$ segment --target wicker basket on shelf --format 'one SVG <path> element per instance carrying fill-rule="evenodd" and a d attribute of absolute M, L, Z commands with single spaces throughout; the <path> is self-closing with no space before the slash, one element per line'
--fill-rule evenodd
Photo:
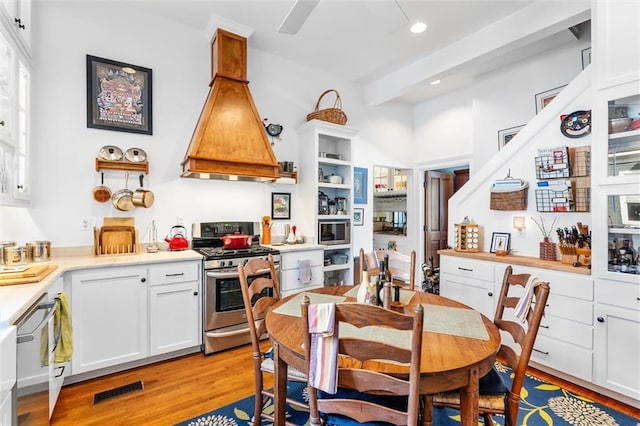
<path fill-rule="evenodd" d="M 342 110 L 342 105 L 340 95 L 335 89 L 329 89 L 321 94 L 316 104 L 314 112 L 309 113 L 307 116 L 307 121 L 315 119 L 329 122 L 341 125 L 345 125 L 347 121 L 347 116 Z M 319 109 L 320 103 L 323 97 L 330 92 L 335 92 L 336 96 L 333 108 Z"/>
<path fill-rule="evenodd" d="M 511 191 L 500 191 L 492 190 L 490 194 L 490 210 L 526 210 L 527 206 L 528 184 L 525 183 L 520 187 Z"/>

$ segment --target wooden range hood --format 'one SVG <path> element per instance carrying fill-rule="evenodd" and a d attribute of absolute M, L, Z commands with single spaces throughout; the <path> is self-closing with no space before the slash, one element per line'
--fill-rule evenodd
<path fill-rule="evenodd" d="M 279 178 L 279 167 L 264 128 L 262 120 L 256 108 L 248 87 L 247 72 L 247 40 L 243 37 L 218 28 L 214 35 L 211 45 L 211 53 L 212 79 L 209 93 L 182 163 L 182 177 L 252 181 L 269 181 Z"/>

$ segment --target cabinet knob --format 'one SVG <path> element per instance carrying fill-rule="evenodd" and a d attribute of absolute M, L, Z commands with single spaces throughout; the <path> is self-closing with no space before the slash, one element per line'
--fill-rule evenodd
<path fill-rule="evenodd" d="M 597 321 L 601 323 L 604 323 L 605 321 L 605 319 L 603 317 L 599 316 L 598 318 L 597 316 Z"/>
<path fill-rule="evenodd" d="M 493 296 L 493 292 L 488 292 L 488 296 L 491 297 Z"/>
<path fill-rule="evenodd" d="M 5 122 L 4 120 L 0 120 L 0 126 L 4 127 L 5 126 Z"/>
<path fill-rule="evenodd" d="M 21 23 L 21 18 L 14 18 L 14 20 L 17 25 L 20 29 L 25 29 L 25 25 Z"/>
<path fill-rule="evenodd" d="M 20 190 L 24 189 L 24 186 L 22 185 L 17 185 L 17 189 Z"/>
<path fill-rule="evenodd" d="M 197 290 L 196 292 L 195 290 L 193 293 L 194 296 L 197 296 L 198 294 Z"/>
<path fill-rule="evenodd" d="M 143 277 L 139 280 L 143 283 L 146 282 L 146 278 L 144 277 Z"/>

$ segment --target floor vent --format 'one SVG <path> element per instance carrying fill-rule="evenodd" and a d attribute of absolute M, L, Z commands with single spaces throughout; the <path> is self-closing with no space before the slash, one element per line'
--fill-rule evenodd
<path fill-rule="evenodd" d="M 143 389 L 143 381 L 138 381 L 133 383 L 132 383 L 115 388 L 105 391 L 94 394 L 94 404 L 96 404 L 117 396 Z"/>

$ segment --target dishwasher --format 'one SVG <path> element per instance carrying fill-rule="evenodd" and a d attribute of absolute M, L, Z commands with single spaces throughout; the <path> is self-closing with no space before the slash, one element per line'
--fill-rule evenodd
<path fill-rule="evenodd" d="M 54 317 L 57 301 L 45 293 L 16 322 L 17 332 L 17 383 L 14 392 L 14 415 L 13 424 L 22 426 L 31 425 L 48 425 L 52 409 L 50 402 L 50 387 L 51 379 L 57 375 L 56 368 L 54 364 L 54 351 L 59 336 L 54 336 Z"/>

